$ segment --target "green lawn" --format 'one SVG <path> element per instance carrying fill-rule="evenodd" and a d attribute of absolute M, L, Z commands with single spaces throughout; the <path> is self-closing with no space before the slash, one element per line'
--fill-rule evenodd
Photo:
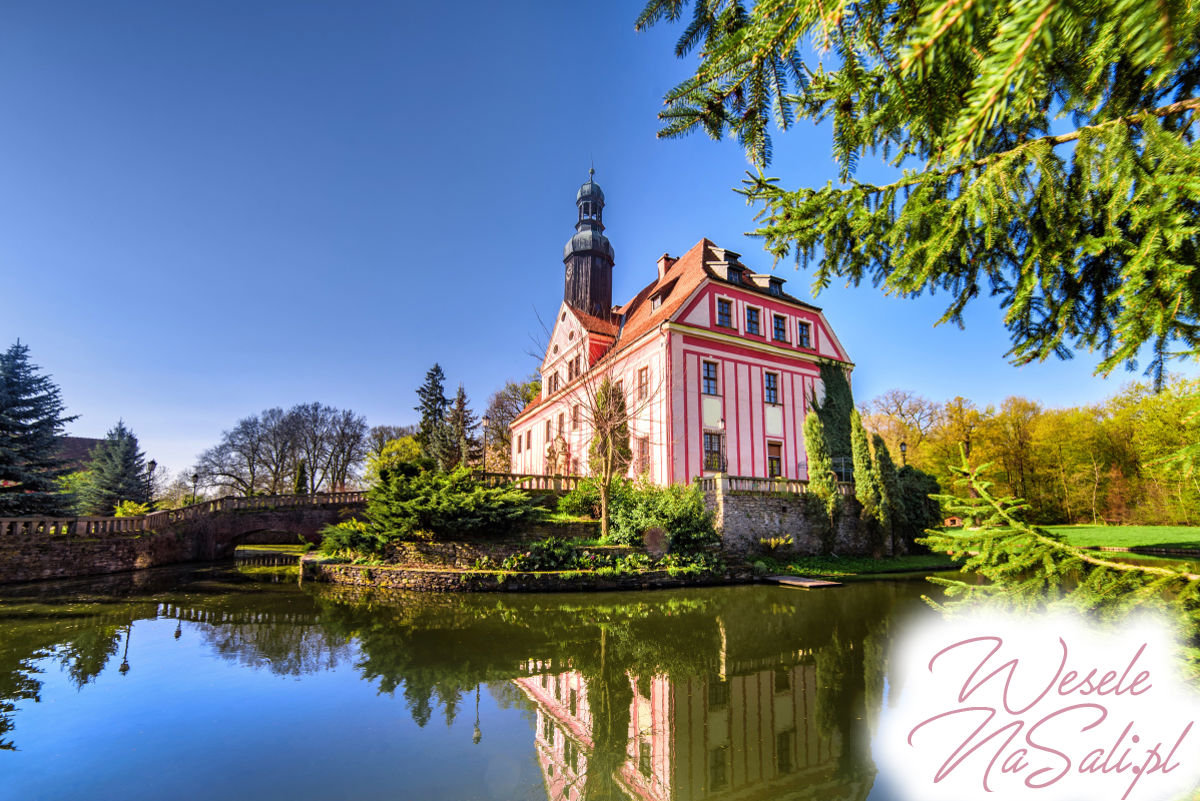
<path fill-rule="evenodd" d="M 1050 530 L 1065 536 L 1070 543 L 1077 546 L 1144 547 L 1191 549 L 1200 549 L 1200 526 L 1108 526 L 1063 525 L 1045 527 Z"/>
<path fill-rule="evenodd" d="M 947 556 L 927 553 L 877 559 L 867 557 L 797 557 L 786 563 L 766 560 L 769 572 L 774 573 L 835 580 L 843 580 L 857 576 L 875 576 L 885 574 L 924 572 L 955 569 L 959 566 Z"/>
<path fill-rule="evenodd" d="M 237 550 L 247 552 L 282 553 L 300 555 L 306 552 L 306 546 L 297 543 L 295 544 L 247 544 L 239 545 Z"/>

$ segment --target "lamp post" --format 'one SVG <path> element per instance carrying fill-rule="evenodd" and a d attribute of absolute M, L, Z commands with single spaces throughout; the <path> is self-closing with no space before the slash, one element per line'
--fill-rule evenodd
<path fill-rule="evenodd" d="M 191 478 L 193 483 L 193 489 L 192 504 L 193 506 L 196 502 L 197 486 L 199 477 L 198 473 L 194 473 Z"/>
<path fill-rule="evenodd" d="M 487 444 L 488 430 L 492 419 L 485 413 L 481 419 L 483 444 L 482 465 L 482 473 L 486 476 L 487 468 Z"/>
<path fill-rule="evenodd" d="M 131 613 L 131 618 L 126 630 L 125 635 L 124 651 L 123 655 L 122 662 L 118 669 L 122 676 L 126 675 L 131 669 L 128 660 L 128 653 L 132 627 L 132 610 Z"/>
<path fill-rule="evenodd" d="M 902 441 L 900 444 L 900 449 L 902 457 L 902 467 L 907 465 L 906 461 L 907 443 Z"/>
<path fill-rule="evenodd" d="M 153 475 L 158 463 L 152 459 L 147 464 L 148 471 L 147 476 L 147 492 L 148 504 L 153 505 Z"/>
<path fill-rule="evenodd" d="M 476 689 L 475 710 L 475 722 L 472 740 L 473 744 L 478 745 L 482 738 L 482 733 L 480 727 L 479 712 L 480 688 L 477 683 Z"/>

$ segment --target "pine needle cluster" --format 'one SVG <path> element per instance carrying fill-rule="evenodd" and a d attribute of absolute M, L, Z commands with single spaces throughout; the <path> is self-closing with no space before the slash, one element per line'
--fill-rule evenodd
<path fill-rule="evenodd" d="M 1038 612 L 1062 605 L 1107 620 L 1118 620 L 1137 608 L 1152 608 L 1168 614 L 1190 638 L 1193 665 L 1200 667 L 1200 577 L 1193 566 L 1134 564 L 1109 559 L 1097 552 L 1073 546 L 1057 534 L 1024 522 L 1021 514 L 1025 506 L 1019 499 L 994 497 L 990 483 L 982 477 L 990 465 L 970 466 L 964 456 L 962 467 L 954 468 L 959 485 L 971 489 L 976 497 L 964 499 L 952 496 L 940 496 L 950 513 L 961 515 L 969 526 L 961 530 L 931 531 L 920 542 L 935 551 L 961 558 L 963 571 L 986 581 L 972 582 L 934 577 L 929 580 L 942 586 L 951 604 L 934 604 L 948 610 L 962 604 L 982 603 L 1011 611 Z"/>
<path fill-rule="evenodd" d="M 740 191 L 760 208 L 756 233 L 776 257 L 816 263 L 815 291 L 838 279 L 857 286 L 864 280 L 902 297 L 943 290 L 950 300 L 940 320 L 961 325 L 966 304 L 983 293 L 999 298 L 1016 363 L 1070 356 L 1075 348 L 1099 351 L 1105 373 L 1148 353 L 1148 373 L 1161 383 L 1168 360 L 1200 351 L 1200 277 L 1195 269 L 1200 248 L 1200 153 L 1193 147 L 1200 97 L 1200 4 L 1185 0 L 991 0 L 697 0 L 675 54 L 699 53 L 696 72 L 666 94 L 660 137 L 678 137 L 700 129 L 717 139 L 734 134 L 756 168 Z M 840 183 L 790 191 L 762 172 L 772 159 L 771 126 L 786 130 L 801 119 L 832 122 L 832 154 L 840 168 Z M 636 28 L 682 19 L 688 0 L 649 0 Z M 902 174 L 892 183 L 860 182 L 853 177 L 863 155 L 879 156 Z"/>

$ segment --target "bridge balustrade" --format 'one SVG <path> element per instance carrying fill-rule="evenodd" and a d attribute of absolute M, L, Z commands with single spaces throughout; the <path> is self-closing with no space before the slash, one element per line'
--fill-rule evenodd
<path fill-rule="evenodd" d="M 34 516 L 28 517 L 0 518 L 0 537 L 17 536 L 69 536 L 82 537 L 151 532 L 170 525 L 224 512 L 278 510 L 365 503 L 367 492 L 350 492 L 322 493 L 301 496 L 289 495 L 243 497 L 228 496 L 200 502 L 180 509 L 155 511 L 143 516 L 116 518 L 118 517 L 90 516 L 62 518 Z"/>

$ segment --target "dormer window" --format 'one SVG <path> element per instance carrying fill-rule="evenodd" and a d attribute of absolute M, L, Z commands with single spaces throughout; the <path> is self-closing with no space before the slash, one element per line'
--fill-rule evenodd
<path fill-rule="evenodd" d="M 768 290 L 771 295 L 776 296 L 782 296 L 782 290 L 780 282 L 773 280 L 769 284 Z"/>
<path fill-rule="evenodd" d="M 656 310 L 660 308 L 662 303 L 662 298 L 658 294 L 652 298 L 652 310 Z"/>
<path fill-rule="evenodd" d="M 727 274 L 729 283 L 738 285 L 742 285 L 742 279 L 741 270 L 730 267 Z"/>

